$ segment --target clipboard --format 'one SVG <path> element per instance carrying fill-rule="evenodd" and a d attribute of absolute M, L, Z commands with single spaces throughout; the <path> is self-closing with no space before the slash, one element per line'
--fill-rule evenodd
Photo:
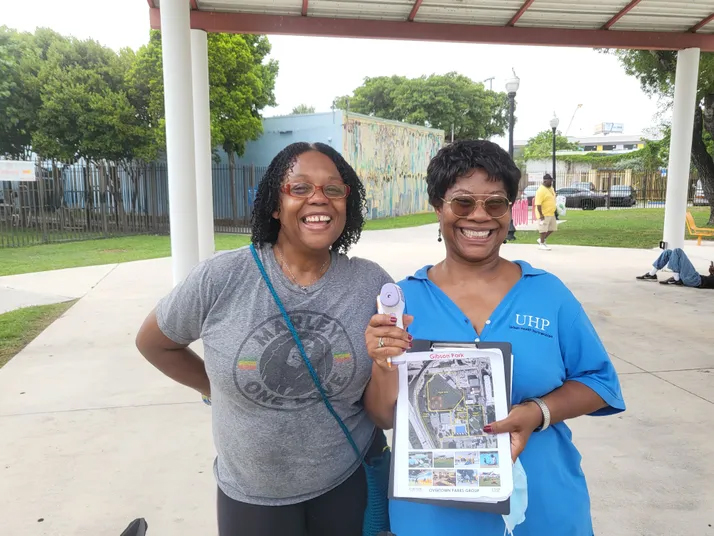
<path fill-rule="evenodd" d="M 406 353 L 419 352 L 425 352 L 442 347 L 472 349 L 499 349 L 504 357 L 504 371 L 506 379 L 507 409 L 510 413 L 512 406 L 512 371 L 513 365 L 512 344 L 505 342 L 475 342 L 471 343 L 459 342 L 435 341 L 420 339 L 413 339 L 412 346 Z M 394 497 L 394 470 L 396 457 L 392 454 L 391 459 L 388 496 L 390 500 L 395 500 L 434 505 L 453 508 L 473 510 L 500 515 L 508 515 L 510 511 L 510 497 L 506 500 L 494 503 L 484 502 L 471 502 L 452 500 L 447 501 L 398 497 Z M 393 438 L 396 434 L 396 404 L 395 411 L 393 433 Z"/>

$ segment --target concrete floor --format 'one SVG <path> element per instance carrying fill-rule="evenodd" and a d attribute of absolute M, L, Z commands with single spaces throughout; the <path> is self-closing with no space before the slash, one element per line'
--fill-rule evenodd
<path fill-rule="evenodd" d="M 0 515 L 2 536 L 117 536 L 133 517 L 147 517 L 150 536 L 190 536 L 215 534 L 214 507 L 215 488 L 211 468 L 214 453 L 210 429 L 210 410 L 190 391 L 164 378 L 140 357 L 132 342 L 142 318 L 171 286 L 170 260 L 161 259 L 116 265 L 0 278 L 0 286 L 24 292 L 83 298 L 0 371 Z M 571 423 L 591 490 L 596 534 L 620 536 L 661 535 L 714 535 L 714 350 L 711 333 L 714 314 L 714 291 L 667 287 L 635 281 L 633 277 L 647 270 L 657 251 L 554 246 L 552 251 L 539 251 L 534 244 L 515 244 L 503 247 L 504 257 L 524 259 L 561 277 L 581 301 L 605 343 L 620 374 L 628 411 L 613 418 L 580 418 Z M 435 226 L 367 233 L 351 254 L 379 261 L 396 279 L 443 258 L 443 245 L 437 243 Z M 714 245 L 686 248 L 697 268 L 703 273 L 714 254 Z"/>
<path fill-rule="evenodd" d="M 84 296 L 108 274 L 114 269 L 116 265 L 103 265 L 24 274 L 0 277 L 0 314 L 24 307 L 57 303 L 68 301 Z"/>

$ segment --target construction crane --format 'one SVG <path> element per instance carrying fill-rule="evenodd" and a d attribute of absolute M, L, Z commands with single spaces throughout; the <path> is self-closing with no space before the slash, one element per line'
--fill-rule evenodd
<path fill-rule="evenodd" d="M 577 114 L 578 110 L 584 105 L 582 104 L 578 104 L 572 116 L 569 124 L 564 134 L 567 137 L 569 131 L 571 127 L 576 114 Z"/>

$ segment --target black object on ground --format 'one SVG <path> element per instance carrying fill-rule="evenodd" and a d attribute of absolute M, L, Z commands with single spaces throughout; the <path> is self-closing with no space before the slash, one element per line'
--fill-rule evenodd
<path fill-rule="evenodd" d="M 144 518 L 137 518 L 131 522 L 127 528 L 122 532 L 120 536 L 145 536 L 148 528 L 148 524 Z"/>

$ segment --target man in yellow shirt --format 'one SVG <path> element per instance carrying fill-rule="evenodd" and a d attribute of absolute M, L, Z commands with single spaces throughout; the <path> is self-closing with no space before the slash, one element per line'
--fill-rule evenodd
<path fill-rule="evenodd" d="M 556 202 L 555 191 L 553 187 L 553 179 L 549 174 L 545 174 L 543 178 L 543 183 L 538 189 L 534 199 L 534 203 L 536 210 L 536 215 L 539 219 L 537 223 L 540 236 L 538 240 L 539 249 L 550 250 L 550 247 L 546 244 L 546 240 L 553 232 L 557 230 L 557 223 L 555 215 L 556 211 Z"/>

